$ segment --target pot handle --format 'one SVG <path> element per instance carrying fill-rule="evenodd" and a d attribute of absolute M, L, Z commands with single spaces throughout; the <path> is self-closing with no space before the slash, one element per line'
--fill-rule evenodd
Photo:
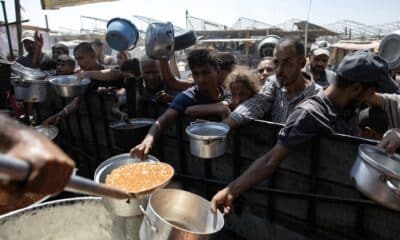
<path fill-rule="evenodd" d="M 383 178 L 386 185 L 393 193 L 400 197 L 400 188 L 396 187 L 391 180 L 392 179 L 387 178 L 389 177 L 385 177 Z"/>
<path fill-rule="evenodd" d="M 159 232 L 158 231 L 158 230 L 151 222 L 148 216 L 147 215 L 147 214 L 142 205 L 139 205 L 139 207 L 144 216 L 144 218 L 146 222 L 150 227 L 151 230 L 155 233 Z"/>

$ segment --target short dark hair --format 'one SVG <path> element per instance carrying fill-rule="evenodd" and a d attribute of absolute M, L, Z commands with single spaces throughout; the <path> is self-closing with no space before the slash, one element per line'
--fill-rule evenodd
<path fill-rule="evenodd" d="M 52 48 L 53 49 L 59 49 L 61 50 L 63 54 L 67 54 L 68 56 L 69 52 L 69 48 L 65 45 L 60 43 L 57 43 L 53 45 Z"/>
<path fill-rule="evenodd" d="M 139 60 L 136 58 L 132 58 L 134 59 L 129 59 L 123 62 L 120 68 L 121 71 L 128 72 L 133 74 L 137 76 L 141 75 Z"/>
<path fill-rule="evenodd" d="M 63 62 L 71 66 L 75 66 L 76 63 L 74 59 L 70 56 L 66 54 L 62 54 L 64 55 L 60 55 L 57 60 L 57 62 Z"/>
<path fill-rule="evenodd" d="M 199 66 L 204 66 L 202 65 L 208 64 L 215 68 L 218 68 L 219 64 L 219 58 L 218 53 L 215 49 L 207 48 L 196 48 L 192 50 L 189 53 L 187 58 L 190 69 L 192 69 Z"/>
<path fill-rule="evenodd" d="M 73 52 L 74 54 L 79 51 L 83 51 L 84 53 L 91 54 L 96 54 L 95 50 L 94 49 L 90 43 L 88 42 L 83 42 L 79 43 L 74 49 Z"/>
<path fill-rule="evenodd" d="M 291 37 L 284 37 L 279 40 L 275 47 L 276 48 L 282 45 L 285 46 L 293 46 L 296 52 L 296 55 L 299 57 L 305 57 L 305 48 L 303 43 L 299 38 Z"/>
<path fill-rule="evenodd" d="M 223 70 L 232 71 L 236 64 L 237 64 L 237 60 L 235 56 L 233 54 L 226 52 L 222 52 L 218 53 L 219 60 L 219 64 L 218 64 L 221 70 Z"/>

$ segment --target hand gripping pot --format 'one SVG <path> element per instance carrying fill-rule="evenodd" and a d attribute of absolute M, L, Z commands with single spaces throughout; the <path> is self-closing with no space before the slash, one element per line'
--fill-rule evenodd
<path fill-rule="evenodd" d="M 174 29 L 172 23 L 168 22 L 166 23 L 152 23 L 148 26 L 145 37 L 145 48 L 147 56 L 153 59 L 162 60 L 168 60 L 172 54 L 174 50 Z"/>
<path fill-rule="evenodd" d="M 382 149 L 372 145 L 363 144 L 359 146 L 357 158 L 351 170 L 351 176 L 358 190 L 376 202 L 394 210 L 400 211 L 400 154 L 389 155 Z"/>
<path fill-rule="evenodd" d="M 109 20 L 107 24 L 107 30 L 105 38 L 108 45 L 113 49 L 120 51 L 131 50 L 135 47 L 137 42 L 139 38 L 139 33 L 135 25 L 128 20 L 120 18 L 114 18 Z"/>

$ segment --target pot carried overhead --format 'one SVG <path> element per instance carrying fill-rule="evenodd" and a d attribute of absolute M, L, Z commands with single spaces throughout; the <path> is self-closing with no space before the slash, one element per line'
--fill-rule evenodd
<path fill-rule="evenodd" d="M 10 77 L 11 82 L 14 87 L 14 91 L 16 99 L 26 102 L 43 102 L 47 100 L 48 84 L 48 80 L 46 79 L 47 75 L 41 71 L 37 69 L 28 68 L 16 63 L 11 66 L 12 71 L 14 75 Z"/>
<path fill-rule="evenodd" d="M 145 38 L 145 49 L 147 56 L 153 59 L 162 60 L 168 60 L 172 54 L 174 50 L 174 28 L 171 22 L 165 23 L 150 23 L 146 31 Z"/>
<path fill-rule="evenodd" d="M 372 145 L 360 144 L 357 158 L 351 170 L 351 176 L 358 190 L 362 192 L 362 193 L 378 203 L 394 210 L 400 211 L 400 154 L 395 154 L 391 157 L 382 149 Z"/>
<path fill-rule="evenodd" d="M 226 143 L 226 138 L 229 131 L 229 126 L 223 123 L 215 122 L 201 122 L 197 123 L 195 122 L 186 128 L 186 132 L 190 137 L 190 150 L 191 154 L 197 157 L 207 159 L 219 157 L 225 153 Z"/>

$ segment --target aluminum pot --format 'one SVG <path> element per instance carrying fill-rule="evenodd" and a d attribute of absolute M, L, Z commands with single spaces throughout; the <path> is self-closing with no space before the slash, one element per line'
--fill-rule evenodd
<path fill-rule="evenodd" d="M 50 139 L 51 140 L 55 139 L 59 132 L 58 128 L 56 126 L 52 125 L 44 126 L 46 125 L 38 125 L 40 126 L 36 126 L 32 128 L 39 133 L 44 135 Z"/>
<path fill-rule="evenodd" d="M 80 197 L 53 201 L 16 211 L 0 217 L 0 239 L 7 240 L 32 240 L 47 239 L 70 240 L 101 240 L 124 239 L 138 239 L 138 231 L 143 217 L 124 218 L 113 215 L 104 208 L 101 202 L 100 198 L 90 197 Z"/>
<path fill-rule="evenodd" d="M 260 58 L 267 57 L 272 57 L 273 55 L 273 51 L 276 45 L 280 39 L 280 37 L 276 35 L 267 35 L 266 37 L 262 39 L 258 45 L 257 49 L 258 55 L 259 53 Z"/>
<path fill-rule="evenodd" d="M 151 195 L 140 229 L 140 239 L 163 240 L 190 239 L 203 240 L 208 238 L 222 229 L 224 225 L 224 218 L 219 210 L 215 215 L 210 210 L 210 202 L 203 198 L 195 194 L 186 191 L 175 189 L 160 189 Z"/>
<path fill-rule="evenodd" d="M 119 216 L 123 216 L 125 217 L 141 215 L 142 213 L 139 207 L 141 205 L 145 207 L 147 204 L 148 197 L 151 193 L 148 193 L 140 195 L 135 199 L 125 200 L 121 200 L 109 198 L 102 198 L 102 202 L 107 209 L 112 212 Z M 131 157 L 129 153 L 114 156 L 108 159 L 99 165 L 95 171 L 94 180 L 99 183 L 104 183 L 107 175 L 111 173 L 111 171 L 119 167 L 127 164 L 136 163 L 142 161 L 138 158 Z M 152 162 L 159 162 L 159 160 L 153 156 L 149 155 L 145 161 Z M 167 182 L 160 186 L 159 187 L 161 188 L 166 186 L 169 183 Z"/>
<path fill-rule="evenodd" d="M 133 118 L 135 119 L 124 120 L 113 122 L 109 125 L 111 130 L 115 145 L 121 148 L 125 151 L 129 151 L 133 147 L 138 144 L 143 140 L 150 128 L 156 120 L 149 118 Z"/>
<path fill-rule="evenodd" d="M 89 79 L 85 79 L 77 80 L 77 76 L 75 75 L 62 75 L 58 76 L 50 77 L 49 81 L 53 88 L 59 96 L 64 97 L 77 97 L 83 95 L 88 87 L 91 81 Z"/>
<path fill-rule="evenodd" d="M 28 68 L 16 63 L 11 66 L 12 73 L 14 74 L 10 78 L 11 82 L 13 86 L 16 99 L 26 102 L 43 102 L 47 100 L 48 85 L 48 81 L 46 78 L 47 75 L 43 72 L 37 69 Z"/>
<path fill-rule="evenodd" d="M 357 158 L 351 170 L 351 176 L 354 181 L 356 188 L 365 195 L 378 203 L 391 209 L 399 211 L 400 209 L 400 155 L 396 154 L 390 156 L 382 149 L 372 145 L 363 144 L 359 146 Z"/>
<path fill-rule="evenodd" d="M 145 49 L 147 56 L 153 59 L 161 60 L 165 60 L 169 59 L 172 54 L 174 50 L 174 28 L 171 22 L 165 23 L 150 23 L 146 31 L 145 38 Z"/>
<path fill-rule="evenodd" d="M 191 154 L 197 157 L 207 159 L 219 157 L 225 153 L 226 143 L 226 138 L 229 131 L 229 126 L 223 123 L 215 122 L 201 122 L 199 123 L 193 123 L 186 128 L 186 132 L 190 137 L 190 148 Z"/>

